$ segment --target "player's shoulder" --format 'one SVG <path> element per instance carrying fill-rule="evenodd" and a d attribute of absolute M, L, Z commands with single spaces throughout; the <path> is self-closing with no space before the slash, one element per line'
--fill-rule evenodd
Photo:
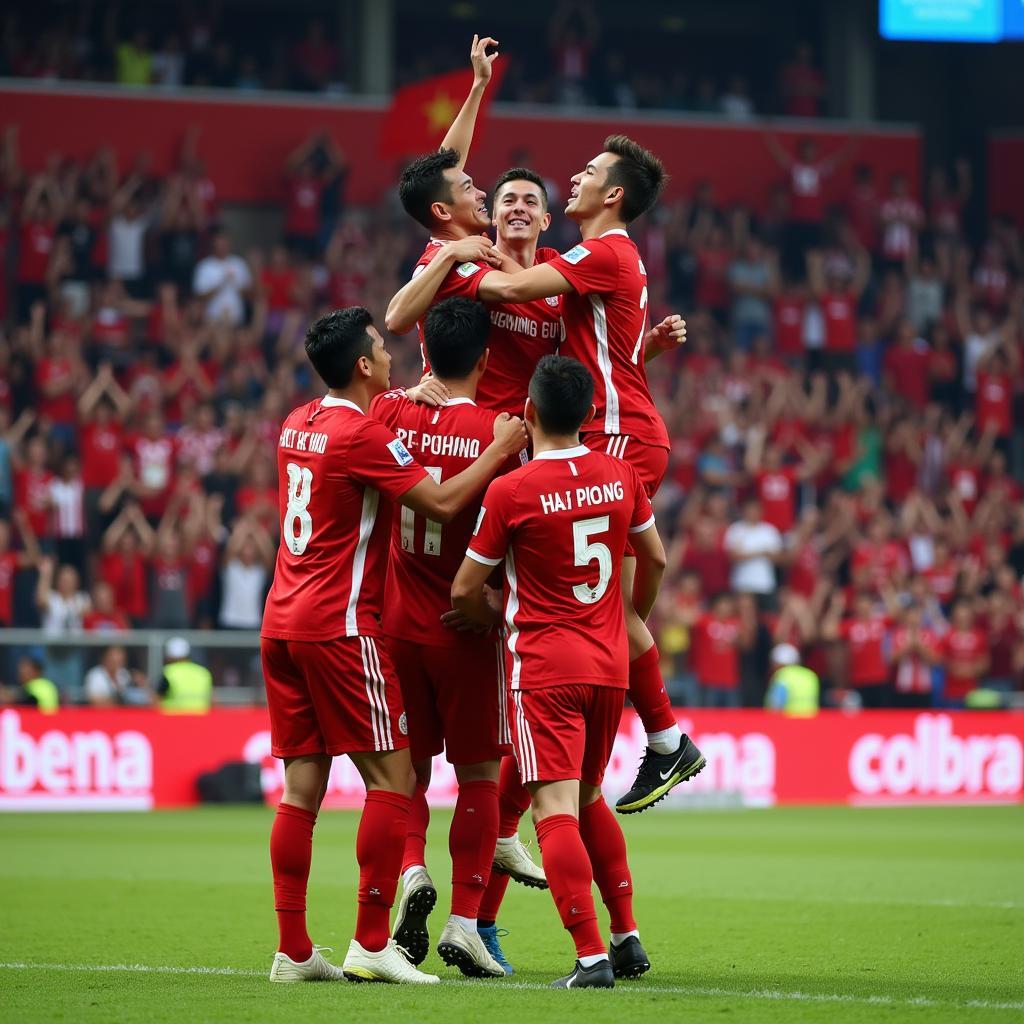
<path fill-rule="evenodd" d="M 441 250 L 443 243 L 437 239 L 431 238 L 427 243 L 422 254 L 417 262 L 417 266 L 425 266 L 431 262 Z"/>
<path fill-rule="evenodd" d="M 535 261 L 534 265 L 540 265 L 551 261 L 562 255 L 558 249 L 546 246 L 541 246 L 536 250 Z"/>

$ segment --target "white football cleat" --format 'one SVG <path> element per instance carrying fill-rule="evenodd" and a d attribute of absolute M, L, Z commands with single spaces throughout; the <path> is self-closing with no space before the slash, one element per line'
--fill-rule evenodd
<path fill-rule="evenodd" d="M 467 977 L 480 978 L 505 977 L 504 968 L 490 955 L 477 931 L 467 932 L 463 926 L 450 918 L 446 924 L 437 947 L 438 956 L 449 966 L 455 966 Z"/>
<path fill-rule="evenodd" d="M 403 949 L 412 964 L 419 965 L 425 960 L 430 946 L 427 920 L 436 903 L 437 893 L 430 876 L 425 867 L 418 867 L 411 870 L 410 876 L 404 883 L 392 933 L 392 937 L 399 947 Z"/>
<path fill-rule="evenodd" d="M 323 957 L 322 951 L 331 951 L 332 947 L 314 946 L 310 958 L 304 962 L 298 963 L 282 952 L 275 953 L 269 980 L 276 983 L 293 983 L 309 981 L 338 981 L 345 980 L 345 975 L 342 969 L 332 964 Z"/>
<path fill-rule="evenodd" d="M 509 875 L 513 880 L 529 887 L 548 889 L 548 884 L 543 868 L 534 862 L 527 849 L 517 834 L 511 843 L 500 841 L 496 846 L 493 862 L 493 869 Z"/>
<path fill-rule="evenodd" d="M 419 971 L 408 960 L 402 950 L 393 939 L 389 939 L 384 949 L 378 952 L 367 951 L 354 938 L 351 942 L 342 970 L 345 978 L 354 982 L 374 982 L 404 984 L 432 984 L 439 983 L 439 977 Z"/>

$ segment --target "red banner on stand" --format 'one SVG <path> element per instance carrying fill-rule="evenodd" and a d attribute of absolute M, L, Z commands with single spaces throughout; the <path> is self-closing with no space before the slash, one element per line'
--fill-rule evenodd
<path fill-rule="evenodd" d="M 792 719 L 756 711 L 678 711 L 678 720 L 706 755 L 709 767 L 669 799 L 681 804 L 723 803 L 764 807 L 779 803 L 899 804 L 908 803 L 1004 803 L 1024 800 L 1024 715 L 989 712 L 868 712 L 857 714 L 825 712 L 812 719 Z M 205 716 L 166 716 L 150 710 L 67 710 L 51 716 L 33 710 L 7 709 L 0 712 L 0 810 L 140 810 L 196 804 L 198 776 L 232 760 L 261 764 L 264 793 L 269 804 L 279 799 L 283 779 L 281 763 L 270 756 L 269 724 L 265 710 L 222 709 Z M 625 714 L 605 779 L 606 792 L 617 796 L 630 786 L 644 745 L 644 732 L 634 714 Z M 350 760 L 337 757 L 329 786 L 325 807 L 360 807 L 364 790 Z M 435 806 L 454 805 L 457 784 L 450 765 L 437 758 L 429 797 Z"/>

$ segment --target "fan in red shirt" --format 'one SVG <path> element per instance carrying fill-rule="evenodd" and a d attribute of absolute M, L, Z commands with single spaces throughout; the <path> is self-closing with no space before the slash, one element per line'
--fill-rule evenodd
<path fill-rule="evenodd" d="M 870 276 L 870 262 L 864 250 L 858 250 L 853 277 L 849 278 L 833 269 L 826 274 L 821 258 L 816 255 L 808 260 L 808 270 L 812 289 L 821 307 L 825 330 L 824 349 L 827 358 L 826 367 L 834 372 L 845 370 L 852 372 L 856 369 L 857 325 L 857 307 Z"/>
<path fill-rule="evenodd" d="M 933 668 L 941 659 L 941 639 L 934 631 L 923 624 L 922 610 L 917 606 L 910 606 L 903 614 L 899 623 L 892 632 L 889 656 L 892 664 L 893 704 L 898 707 L 919 708 L 932 706 Z"/>
<path fill-rule="evenodd" d="M 920 573 L 927 581 L 932 594 L 943 608 L 950 608 L 955 592 L 961 565 L 954 555 L 948 542 L 941 537 L 937 537 L 934 542 L 932 564 Z"/>
<path fill-rule="evenodd" d="M 483 301 L 520 302 L 553 295 L 564 295 L 565 340 L 559 352 L 578 358 L 594 377 L 596 414 L 580 435 L 587 446 L 627 460 L 639 473 L 650 496 L 657 491 L 668 466 L 669 443 L 667 431 L 649 390 L 644 365 L 647 359 L 684 339 L 686 327 L 678 316 L 667 317 L 648 334 L 646 326 L 647 287 L 646 270 L 626 227 L 655 203 L 666 179 L 663 166 L 654 155 L 623 135 L 606 138 L 603 151 L 575 175 L 565 214 L 580 225 L 582 242 L 546 264 L 511 274 L 493 270 L 482 277 L 477 292 Z M 655 640 L 628 600 L 632 567 L 628 552 L 625 573 L 627 620 L 631 656 L 630 697 L 648 732 L 648 745 L 641 771 L 658 759 L 668 778 L 677 775 L 686 747 L 664 687 Z M 651 792 L 641 793 L 634 788 L 615 805 L 622 814 L 642 811 L 652 804 Z"/>
<path fill-rule="evenodd" d="M 890 178 L 890 196 L 883 201 L 880 210 L 880 217 L 882 228 L 882 253 L 887 262 L 902 269 L 904 262 L 917 251 L 917 238 L 924 221 L 924 214 L 920 203 L 910 195 L 910 186 L 906 174 L 897 173 Z"/>
<path fill-rule="evenodd" d="M 745 469 L 753 476 L 756 493 L 761 502 L 763 511 L 762 519 L 775 527 L 784 534 L 793 528 L 796 521 L 797 489 L 799 484 L 815 476 L 828 460 L 829 454 L 827 449 L 819 452 L 806 442 L 797 441 L 801 446 L 803 460 L 798 464 L 784 464 L 783 459 L 784 452 L 781 446 L 771 442 L 765 443 L 763 431 L 747 447 Z"/>
<path fill-rule="evenodd" d="M 421 983 L 434 979 L 413 969 L 389 934 L 389 915 L 400 871 L 413 789 L 407 721 L 380 623 L 393 507 L 399 502 L 435 522 L 448 522 L 472 500 L 504 462 L 526 445 L 522 421 L 500 417 L 494 427 L 495 440 L 466 471 L 437 484 L 392 432 L 366 413 L 372 399 L 389 388 L 390 358 L 367 310 L 354 306 L 320 318 L 307 331 L 305 352 L 329 390 L 324 398 L 296 408 L 285 418 L 277 448 L 282 536 L 261 630 L 261 652 L 270 713 L 272 754 L 285 760 L 285 799 L 277 810 L 270 845 L 281 939 L 270 977 L 296 981 L 341 976 L 312 945 L 305 927 L 305 900 L 313 827 L 335 754 L 348 753 L 368 787 L 356 845 L 360 882 L 356 931 L 345 960 L 344 974 L 364 980 Z"/>
<path fill-rule="evenodd" d="M 740 630 L 740 621 L 736 613 L 735 602 L 731 594 L 721 593 L 713 599 L 710 612 L 697 619 L 692 632 L 692 647 L 691 664 L 701 687 L 702 705 L 706 707 L 740 707 L 740 675 L 738 642 Z"/>
<path fill-rule="evenodd" d="M 60 330 L 51 333 L 46 345 L 46 354 L 36 362 L 35 377 L 39 415 L 61 429 L 62 437 L 73 438 L 76 416 L 76 396 L 82 387 L 85 368 L 72 348 L 69 336 Z"/>
<path fill-rule="evenodd" d="M 851 575 L 856 589 L 880 593 L 896 574 L 908 570 L 910 563 L 905 546 L 891 537 L 892 528 L 889 518 L 883 513 L 872 517 L 867 529 L 867 537 L 855 546 L 851 560 Z"/>
<path fill-rule="evenodd" d="M 998 438 L 1008 438 L 1013 430 L 1013 394 L 1012 373 L 1017 367 L 1011 365 L 1001 349 L 978 366 L 976 377 L 976 410 L 975 417 L 979 430 L 990 431 Z M 1015 351 L 1007 345 L 1007 351 Z"/>
<path fill-rule="evenodd" d="M 295 254 L 311 260 L 317 255 L 323 194 L 325 189 L 344 167 L 344 160 L 334 141 L 326 131 L 312 135 L 288 156 L 286 181 L 287 193 L 285 236 L 287 245 Z"/>
<path fill-rule="evenodd" d="M 14 471 L 15 520 L 23 543 L 30 543 L 30 539 L 49 539 L 52 534 L 50 487 L 53 475 L 47 467 L 48 452 L 46 440 L 37 434 L 26 442 L 24 465 Z"/>
<path fill-rule="evenodd" d="M 11 527 L 7 520 L 0 519 L 0 626 L 7 628 L 14 625 L 14 587 L 16 575 L 20 569 L 35 565 L 39 558 L 39 550 L 33 539 L 23 550 L 17 552 L 10 549 Z"/>
<path fill-rule="evenodd" d="M 85 632 L 112 632 L 131 628 L 127 617 L 116 605 L 114 588 L 106 581 L 100 580 L 93 587 L 91 597 L 91 607 L 83 616 L 82 625 Z"/>
<path fill-rule="evenodd" d="M 46 278 L 61 208 L 59 187 L 49 174 L 40 174 L 34 177 L 22 203 L 17 262 L 15 272 L 17 287 L 17 309 L 19 322 L 28 322 L 33 303 L 46 299 Z"/>
<path fill-rule="evenodd" d="M 842 640 L 848 656 L 847 674 L 849 683 L 858 693 L 864 708 L 886 707 L 891 701 L 890 672 L 886 649 L 890 622 L 887 617 L 876 612 L 872 598 L 861 592 L 854 597 L 852 616 L 841 618 L 846 599 L 837 591 L 822 626 L 822 638 L 831 641 Z"/>
<path fill-rule="evenodd" d="M 123 611 L 137 627 L 148 618 L 149 604 L 148 571 L 150 553 L 155 545 L 155 534 L 136 503 L 125 506 L 104 534 L 98 576 L 113 589 L 115 607 Z"/>
<path fill-rule="evenodd" d="M 951 616 L 951 627 L 942 640 L 941 649 L 946 670 L 942 702 L 948 706 L 962 706 L 968 694 L 979 686 L 990 664 L 988 636 L 977 624 L 973 607 L 969 600 L 959 600 L 954 604 Z"/>
<path fill-rule="evenodd" d="M 448 841 L 453 863 L 452 915 L 477 921 L 493 858 L 502 868 L 508 860 L 494 847 L 500 835 L 517 843 L 518 818 L 530 801 L 520 785 L 516 812 L 500 831 L 499 762 L 511 749 L 500 645 L 493 631 L 481 635 L 445 627 L 451 608 L 451 584 L 462 561 L 480 509 L 474 501 L 449 524 L 423 519 L 406 509 L 396 510 L 392 527 L 390 572 L 385 593 L 383 627 L 395 664 L 410 724 L 409 744 L 417 779 L 402 870 L 406 883 L 394 930 L 395 939 L 415 958 L 426 954 L 426 941 L 418 941 L 408 908 L 424 894 L 426 828 L 429 818 L 425 792 L 430 782 L 432 757 L 444 751 L 459 781 L 459 795 Z M 491 439 L 498 412 L 477 406 L 474 400 L 477 384 L 487 367 L 490 318 L 483 304 L 455 297 L 433 305 L 424 320 L 426 345 L 434 377 L 430 387 L 443 387 L 449 396 L 444 405 L 419 404 L 403 391 L 393 391 L 374 399 L 369 412 L 395 433 L 435 480 L 448 479 L 470 466 Z M 505 886 L 489 903 L 488 919 L 496 917 Z M 441 955 L 450 963 L 456 950 L 447 947 L 442 936 Z M 535 867 L 525 882 L 543 883 L 543 874 Z M 520 465 L 518 457 L 504 469 Z"/>
<path fill-rule="evenodd" d="M 93 380 L 78 400 L 78 411 L 82 424 L 79 430 L 79 441 L 82 463 L 82 476 L 87 495 L 87 504 L 94 503 L 97 493 L 109 486 L 118 477 L 124 442 L 123 417 L 131 407 L 130 400 L 114 377 L 110 364 L 104 363 L 99 368 Z"/>
<path fill-rule="evenodd" d="M 472 621 L 491 626 L 501 619 L 485 597 L 484 586 L 494 567 L 504 562 L 507 590 L 505 612 L 508 680 L 513 699 L 513 734 L 521 776 L 529 789 L 547 880 L 560 915 L 576 946 L 577 962 L 569 975 L 555 983 L 556 987 L 612 987 L 624 961 L 636 964 L 637 975 L 650 967 L 632 916 L 632 887 L 622 832 L 602 796 L 600 787 L 621 715 L 629 671 L 621 576 L 627 537 L 632 536 L 637 563 L 635 592 L 641 615 L 646 618 L 654 604 L 666 560 L 643 483 L 631 465 L 580 444 L 579 428 L 593 413 L 594 383 L 585 366 L 573 359 L 549 355 L 540 361 L 532 379 L 526 414 L 534 439 L 534 461 L 494 481 L 487 490 L 474 536 L 452 588 L 452 605 Z M 608 949 L 598 930 L 591 888 L 595 880 L 611 917 L 611 932 L 634 934 Z M 704 761 L 694 746 L 694 772 Z"/>
<path fill-rule="evenodd" d="M 776 351 L 791 363 L 798 360 L 802 361 L 806 353 L 803 335 L 803 324 L 807 302 L 806 291 L 803 285 L 787 279 L 783 293 L 775 299 L 773 313 L 773 327 Z"/>
<path fill-rule="evenodd" d="M 137 484 L 137 492 L 143 513 L 151 520 L 159 520 L 166 510 L 174 486 L 177 455 L 177 443 L 174 436 L 166 432 L 163 419 L 160 413 L 154 410 L 145 415 L 141 432 L 128 442 L 127 449 L 133 459 Z"/>
<path fill-rule="evenodd" d="M 928 372 L 929 350 L 927 343 L 918 336 L 913 324 L 909 319 L 904 318 L 898 324 L 894 339 L 886 351 L 883 362 L 883 380 L 888 389 L 901 396 L 914 408 L 920 410 L 928 403 L 930 395 Z"/>

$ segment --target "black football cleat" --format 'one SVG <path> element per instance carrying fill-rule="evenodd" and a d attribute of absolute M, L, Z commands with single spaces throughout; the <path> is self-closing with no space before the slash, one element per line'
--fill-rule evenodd
<path fill-rule="evenodd" d="M 629 936 L 618 946 L 610 942 L 609 955 L 614 977 L 622 979 L 634 979 L 639 977 L 650 969 L 650 961 L 638 938 L 634 936 Z"/>
<path fill-rule="evenodd" d="M 677 750 L 668 754 L 661 754 L 648 747 L 645 751 L 637 777 L 631 789 L 616 802 L 615 809 L 619 814 L 630 814 L 642 812 L 663 799 L 675 786 L 696 776 L 705 767 L 706 759 L 687 735 L 683 734 Z"/>
<path fill-rule="evenodd" d="M 577 959 L 573 970 L 570 974 L 552 982 L 549 987 L 561 989 L 594 988 L 614 988 L 614 976 L 611 964 L 608 960 L 603 959 L 585 969 Z"/>

